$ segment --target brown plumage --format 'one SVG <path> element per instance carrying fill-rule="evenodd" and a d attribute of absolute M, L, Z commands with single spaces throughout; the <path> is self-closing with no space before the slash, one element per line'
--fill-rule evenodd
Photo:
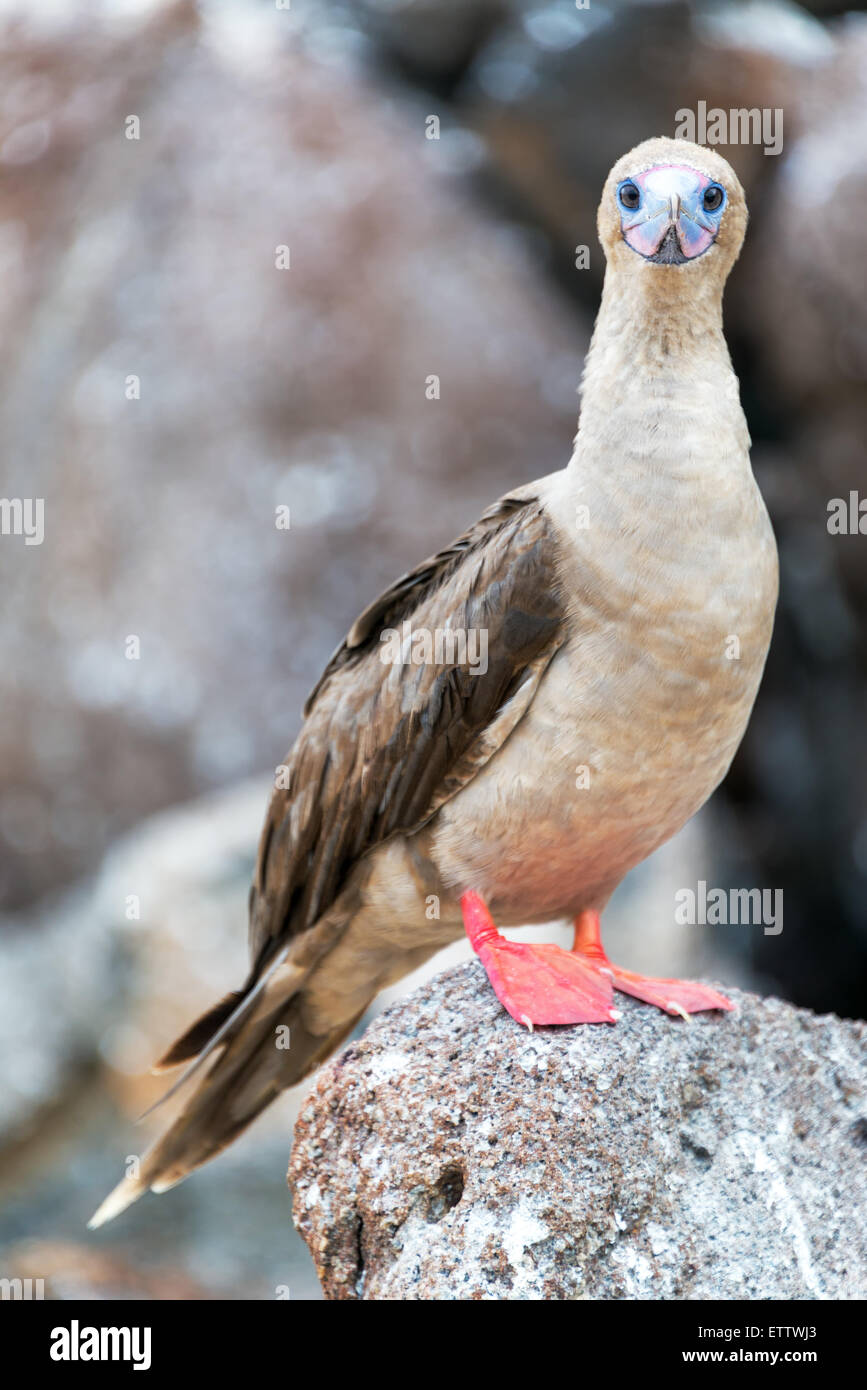
<path fill-rule="evenodd" d="M 311 1071 L 345 1038 L 376 993 L 462 934 L 460 894 L 479 890 L 505 926 L 600 910 L 625 873 L 679 828 L 721 780 L 742 735 L 764 666 L 776 594 L 776 555 L 766 513 L 749 468 L 747 435 L 721 327 L 721 293 L 747 223 L 742 191 L 723 159 L 685 143 L 658 139 L 623 157 L 609 177 L 600 210 L 600 235 L 609 262 L 603 301 L 585 374 L 581 423 L 570 467 L 504 497 L 458 540 L 398 581 L 361 615 L 323 673 L 305 708 L 305 721 L 266 815 L 250 902 L 251 971 L 245 984 L 198 1020 L 161 1060 L 165 1068 L 196 1058 L 185 1082 L 193 1088 L 182 1115 L 144 1159 L 139 1178 L 120 1183 L 91 1223 L 107 1220 L 149 1187 L 161 1192 L 224 1147 L 278 1094 Z M 650 263 L 622 238 L 613 195 L 623 177 L 688 161 L 693 171 L 726 184 L 729 203 L 707 252 L 686 264 Z M 383 634 L 408 622 L 413 632 L 486 632 L 487 669 L 455 651 L 422 663 L 384 661 Z M 591 791 L 575 795 L 576 765 L 591 768 Z M 733 632 L 740 636 L 739 660 L 726 660 L 724 643 Z M 290 1028 L 289 1050 L 276 1046 L 277 1030 Z M 590 525 L 575 525 L 581 507 L 589 508 Z"/>
<path fill-rule="evenodd" d="M 397 581 L 363 612 L 331 659 L 304 707 L 305 721 L 273 793 L 262 832 L 250 902 L 249 940 L 252 965 L 247 981 L 196 1020 L 156 1064 L 165 1071 L 196 1057 L 235 1013 L 232 1029 L 221 1038 L 222 1052 L 192 1103 L 200 1130 L 195 1163 L 200 1163 L 231 1141 L 280 1091 L 313 1070 L 349 1033 L 358 1015 L 322 1036 L 305 1031 L 298 1004 L 305 977 L 342 932 L 351 915 L 352 895 L 335 910 L 351 871 L 372 849 L 396 834 L 414 834 L 486 763 L 518 722 L 560 641 L 563 610 L 550 560 L 553 543 L 545 514 L 535 497 L 506 497 L 491 506 L 468 532 Z M 379 633 L 398 627 L 409 615 L 414 627 L 487 631 L 491 658 L 484 676 L 473 676 L 465 663 L 384 665 Z M 172 1129 L 146 1159 L 146 1171 L 162 1174 L 189 1151 L 189 1124 Z M 255 1013 L 236 1011 L 256 1002 L 255 987 L 277 961 L 281 967 Z M 276 1028 L 289 1026 L 293 1044 L 287 1053 L 272 1046 Z M 125 1179 L 120 1191 L 130 1196 L 132 1183 Z"/>
<path fill-rule="evenodd" d="M 413 834 L 485 764 L 521 715 L 541 670 L 556 650 L 563 609 L 557 595 L 549 524 L 538 500 L 506 497 L 487 510 L 475 525 L 451 545 L 399 580 L 362 614 L 329 663 L 305 706 L 305 724 L 286 765 L 289 789 L 274 791 L 261 840 L 250 910 L 250 950 L 258 971 L 273 949 L 309 930 L 334 902 L 353 863 L 394 833 Z M 490 659 L 485 675 L 476 676 L 456 661 L 384 666 L 380 632 L 399 627 L 409 617 L 414 628 L 487 631 Z"/>

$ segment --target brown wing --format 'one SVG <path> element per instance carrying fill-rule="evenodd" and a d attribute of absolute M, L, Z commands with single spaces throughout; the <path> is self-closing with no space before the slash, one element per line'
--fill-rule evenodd
<path fill-rule="evenodd" d="M 458 540 L 402 578 L 364 611 L 331 659 L 305 707 L 305 722 L 285 766 L 286 788 L 274 791 L 262 835 L 250 906 L 251 982 L 282 944 L 311 927 L 336 898 L 356 861 L 394 834 L 414 832 L 492 756 L 524 713 L 544 670 L 562 640 L 562 607 L 555 579 L 555 537 L 537 498 L 504 497 Z M 413 633 L 476 632 L 477 650 L 433 649 L 442 661 L 391 663 L 381 634 L 402 629 L 408 619 Z M 484 633 L 488 644 L 486 670 L 480 660 Z"/>

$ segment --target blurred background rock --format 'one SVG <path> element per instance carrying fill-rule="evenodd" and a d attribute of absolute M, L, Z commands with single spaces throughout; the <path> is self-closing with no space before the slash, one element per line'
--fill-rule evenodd
<path fill-rule="evenodd" d="M 297 1095 L 286 1097 L 228 1154 L 167 1197 L 145 1202 L 94 1238 L 82 1231 L 87 1216 L 157 1125 L 128 1123 L 160 1090 L 146 1068 L 189 1017 L 245 974 L 245 896 L 271 775 L 299 726 L 301 702 L 354 615 L 387 580 L 453 536 L 508 487 L 564 465 L 574 432 L 580 374 L 602 278 L 594 210 L 613 159 L 649 134 L 673 133 L 678 108 L 782 108 L 783 153 L 722 146 L 746 185 L 753 225 L 726 299 L 726 325 L 754 441 L 754 464 L 780 540 L 783 591 L 768 673 L 744 747 L 715 803 L 627 884 L 612 905 L 612 946 L 634 968 L 710 974 L 845 1016 L 867 1013 L 866 536 L 829 536 L 827 501 L 864 487 L 867 425 L 867 20 L 832 4 L 575 4 L 570 0 L 295 0 L 283 11 L 273 3 L 3 3 L 0 7 L 0 441 L 3 496 L 45 498 L 45 543 L 1 537 L 0 1031 L 5 1065 L 0 1090 L 0 1274 L 45 1277 L 53 1297 L 313 1297 L 318 1286 L 291 1220 L 282 1181 Z M 703 878 L 710 884 L 784 889 L 784 932 L 677 926 L 673 894 Z M 276 507 L 291 508 L 291 530 L 276 529 Z M 428 376 L 441 377 L 441 400 L 426 399 Z M 429 115 L 440 118 L 440 140 L 424 138 Z M 281 245 L 290 247 L 291 270 L 274 266 Z M 140 660 L 126 659 L 127 637 L 140 639 Z M 590 247 L 588 270 L 574 267 L 580 245 Z M 140 399 L 126 399 L 128 377 L 140 378 Z"/>

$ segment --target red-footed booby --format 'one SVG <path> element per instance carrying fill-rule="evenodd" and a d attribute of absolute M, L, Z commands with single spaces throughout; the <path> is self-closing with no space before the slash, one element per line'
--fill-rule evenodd
<path fill-rule="evenodd" d="M 607 266 L 601 305 L 584 373 L 579 431 L 568 467 L 503 497 L 457 540 L 398 581 L 360 615 L 307 701 L 304 723 L 267 812 L 250 899 L 251 972 L 244 986 L 203 1015 L 168 1051 L 159 1069 L 190 1063 L 181 1079 L 192 1091 L 180 1116 L 142 1161 L 140 1176 L 123 1180 L 91 1220 L 99 1226 L 147 1190 L 164 1191 L 227 1145 L 273 1098 L 317 1067 L 348 1035 L 377 994 L 466 931 L 503 1006 L 523 1026 L 613 1022 L 615 989 L 677 1014 L 732 1007 L 723 995 L 704 985 L 643 977 L 610 964 L 600 943 L 600 913 L 625 874 L 677 831 L 719 785 L 743 736 L 766 660 L 777 593 L 777 557 L 771 526 L 750 467 L 748 433 L 722 329 L 721 293 L 744 237 L 747 213 L 740 182 L 721 156 L 687 142 L 658 137 L 619 159 L 604 187 L 597 224 Z M 497 928 L 567 918 L 575 922 L 574 950 L 511 942 Z"/>

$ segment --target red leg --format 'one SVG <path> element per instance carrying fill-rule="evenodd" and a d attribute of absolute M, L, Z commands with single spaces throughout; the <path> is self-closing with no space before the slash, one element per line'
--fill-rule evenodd
<path fill-rule="evenodd" d="M 515 1020 L 529 1027 L 537 1025 L 605 1022 L 615 1022 L 618 1015 L 612 1008 L 613 994 L 610 979 L 587 961 L 554 945 L 535 945 L 513 942 L 499 933 L 481 896 L 472 891 L 462 894 L 461 904 L 466 932 L 499 1000 Z"/>
<path fill-rule="evenodd" d="M 615 989 L 656 1006 L 674 1015 L 688 1017 L 690 1013 L 713 1009 L 731 1010 L 735 1007 L 725 996 L 709 987 L 694 982 L 648 977 L 615 966 L 608 960 L 601 942 L 599 912 L 585 911 L 576 918 L 573 952 L 594 965 L 609 976 Z"/>

